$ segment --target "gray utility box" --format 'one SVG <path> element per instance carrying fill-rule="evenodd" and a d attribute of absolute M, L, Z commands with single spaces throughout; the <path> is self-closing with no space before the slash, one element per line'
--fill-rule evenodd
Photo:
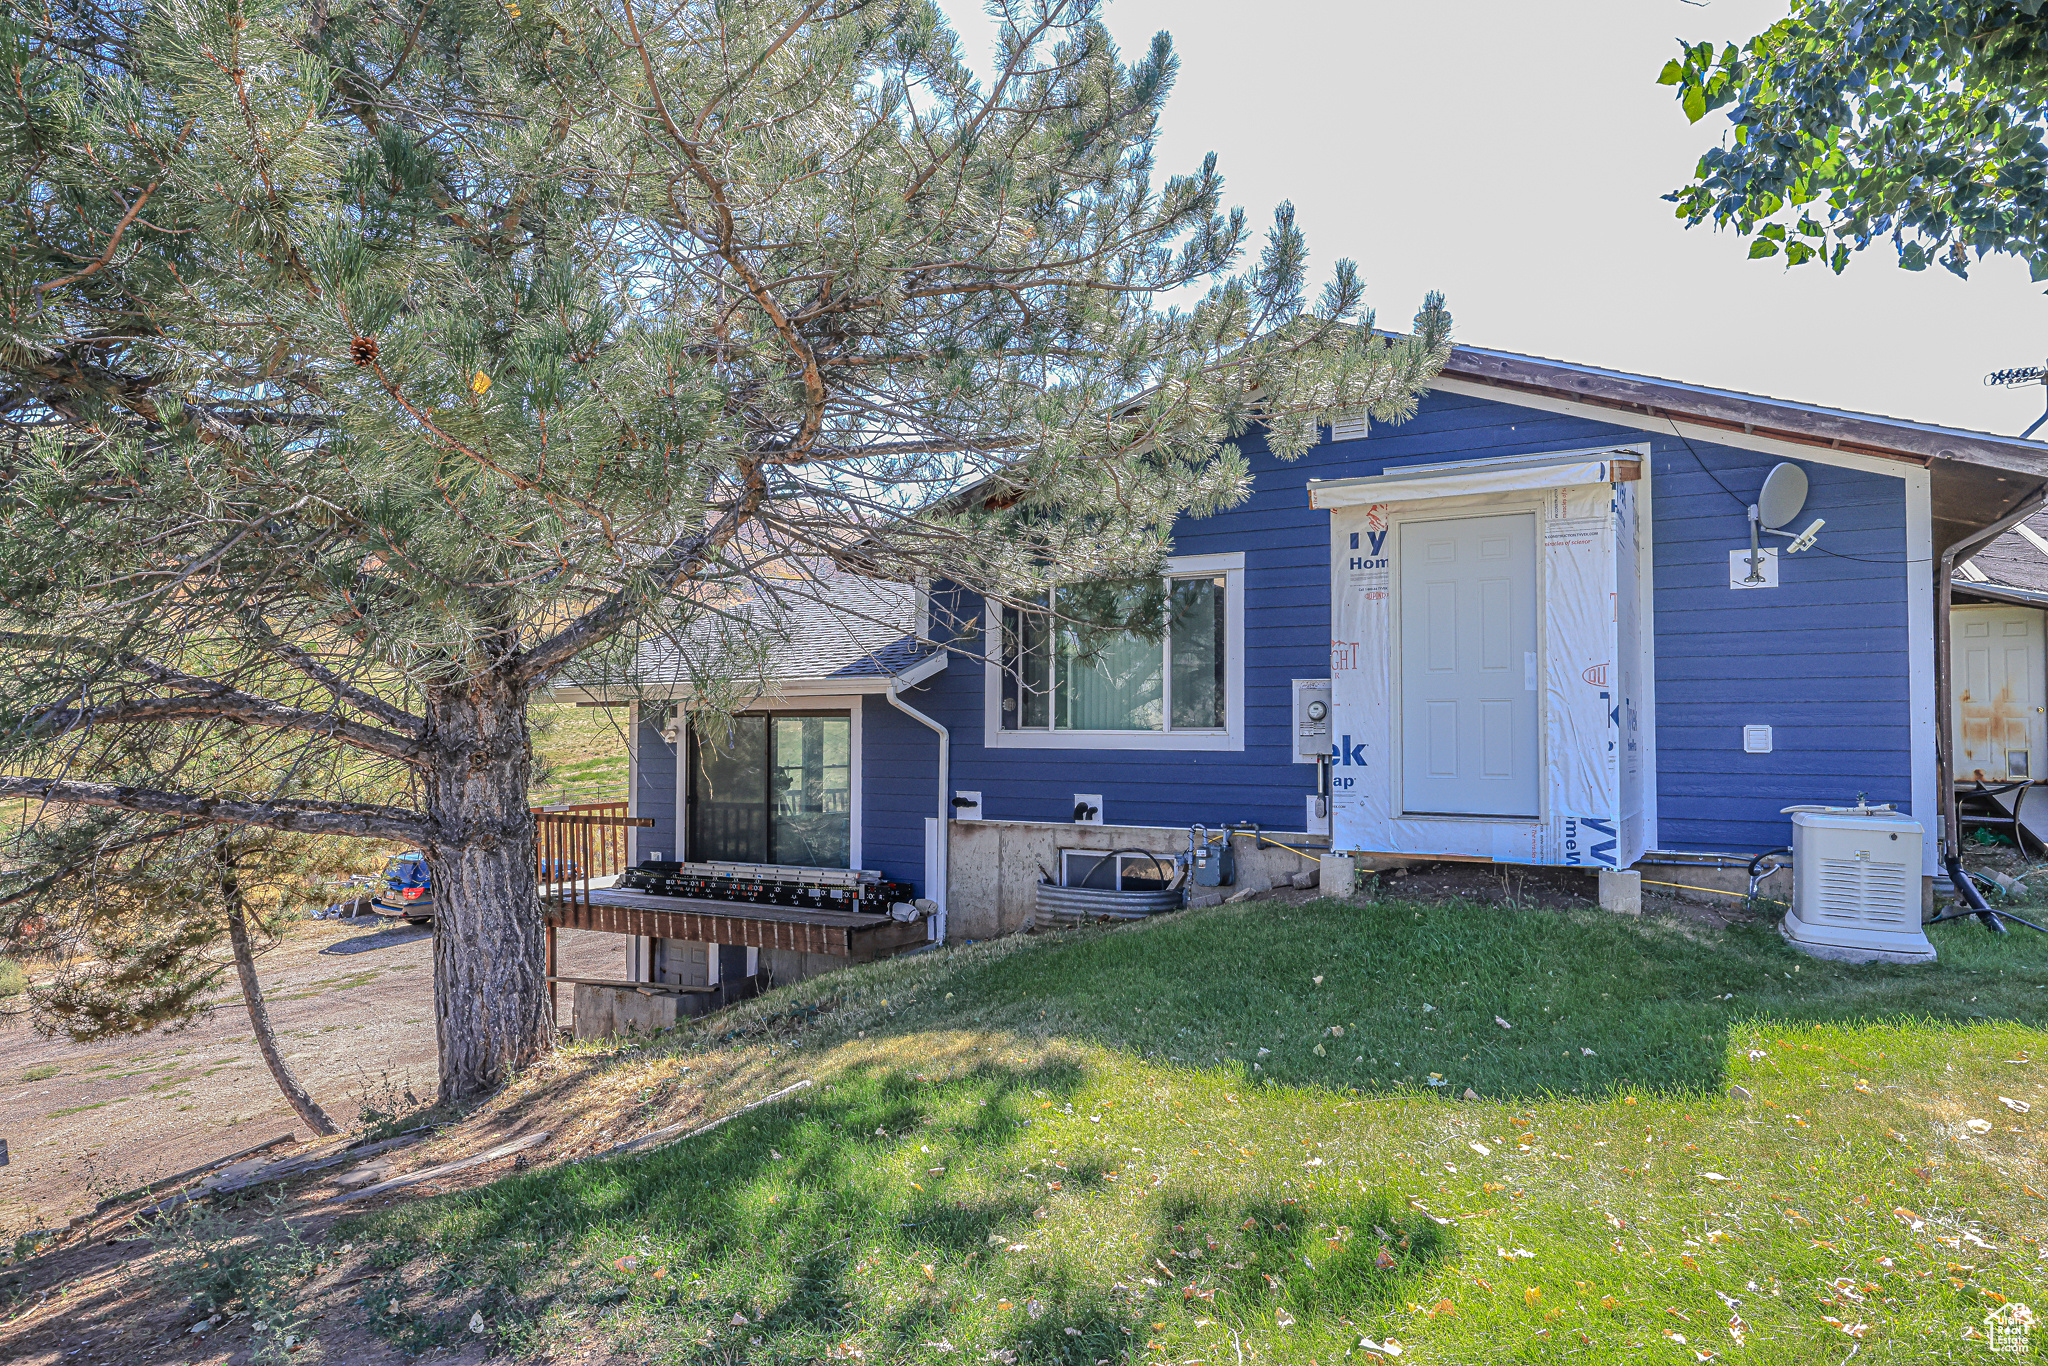
<path fill-rule="evenodd" d="M 1314 759 L 1328 758 L 1332 752 L 1332 686 L 1330 680 L 1298 680 L 1294 681 L 1294 698 L 1293 715 L 1297 758 Z"/>

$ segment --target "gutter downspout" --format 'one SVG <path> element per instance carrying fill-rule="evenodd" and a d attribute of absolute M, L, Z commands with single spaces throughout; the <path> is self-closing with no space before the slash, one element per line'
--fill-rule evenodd
<path fill-rule="evenodd" d="M 939 911 L 934 923 L 933 941 L 942 945 L 946 942 L 949 873 L 950 787 L 950 734 L 945 726 L 906 703 L 899 695 L 900 680 L 892 676 L 884 695 L 890 705 L 938 735 L 938 820 L 936 888 L 927 890 L 928 895 L 935 890 Z"/>
<path fill-rule="evenodd" d="M 1951 638 L 1952 581 L 1955 561 L 2012 528 L 2048 500 L 2048 484 L 2043 484 L 2021 499 L 2014 509 L 1987 527 L 1951 545 L 1937 559 L 1935 574 L 1935 687 L 1937 703 L 1937 774 L 1944 866 L 1958 895 L 1977 911 L 1989 927 L 2003 934 L 2004 928 L 1960 865 L 1959 809 L 1954 792 Z"/>

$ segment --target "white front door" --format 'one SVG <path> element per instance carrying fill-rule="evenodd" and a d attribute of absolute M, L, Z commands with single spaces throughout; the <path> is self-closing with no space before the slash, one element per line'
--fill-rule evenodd
<path fill-rule="evenodd" d="M 2044 714 L 2043 611 L 2029 607 L 1971 607 L 1954 608 L 1951 618 L 1954 761 L 1954 776 L 1958 782 L 2029 779 L 2041 776 L 2043 741 L 2048 735 L 2048 714 Z"/>
<path fill-rule="evenodd" d="M 1406 813 L 1535 817 L 1539 814 L 1540 740 L 1536 683 L 1536 514 L 1518 513 L 1401 523 L 1398 549 L 1403 807 Z"/>

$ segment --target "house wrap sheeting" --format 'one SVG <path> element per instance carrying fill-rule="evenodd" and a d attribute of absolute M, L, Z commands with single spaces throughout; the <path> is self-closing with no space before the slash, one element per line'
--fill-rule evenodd
<path fill-rule="evenodd" d="M 1311 504 L 1332 511 L 1333 847 L 1375 853 L 1476 857 L 1505 863 L 1610 868 L 1627 867 L 1644 853 L 1646 773 L 1642 699 L 1650 677 L 1647 643 L 1648 557 L 1638 451 L 1605 451 L 1404 470 L 1394 474 L 1310 484 Z M 1424 743 L 1424 724 L 1402 711 L 1401 613 L 1421 611 L 1431 599 L 1403 582 L 1403 527 L 1516 514 L 1534 515 L 1535 541 L 1530 557 L 1507 565 L 1515 580 L 1534 575 L 1534 644 L 1503 686 L 1534 693 L 1534 810 L 1507 815 L 1420 810 L 1403 788 L 1416 782 L 1402 745 Z M 1507 697 L 1478 704 L 1527 716 L 1527 700 Z M 1498 653 L 1505 642 L 1481 641 L 1482 652 Z M 1480 724 L 1468 707 L 1459 727 Z"/>

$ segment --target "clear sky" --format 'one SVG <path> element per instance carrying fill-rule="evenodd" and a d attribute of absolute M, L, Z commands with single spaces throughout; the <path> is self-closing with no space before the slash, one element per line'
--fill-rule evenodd
<path fill-rule="evenodd" d="M 2043 389 L 1987 390 L 1984 373 L 2048 359 L 2048 298 L 2016 261 L 1990 258 L 1962 282 L 1941 269 L 1902 272 L 1889 245 L 1873 245 L 1838 278 L 1816 263 L 1788 272 L 1777 261 L 1749 261 L 1741 238 L 1683 227 L 1660 196 L 1683 183 L 1699 154 L 1727 125 L 1720 112 L 1690 126 L 1655 76 L 1677 43 L 1749 37 L 1786 12 L 1783 0 L 1714 0 L 1704 7 L 1671 0 L 1428 3 L 1424 0 L 1110 0 L 1106 17 L 1122 48 L 1135 55 L 1158 29 L 1171 31 L 1182 65 L 1161 144 L 1161 173 L 1191 170 L 1206 151 L 1217 151 L 1230 195 L 1263 228 L 1276 202 L 1293 200 L 1320 273 L 1339 255 L 1359 260 L 1382 325 L 1405 326 L 1426 289 L 1445 291 L 1463 342 L 1810 402 L 2015 435 L 2043 411 Z M 985 59 L 993 32 L 976 3 L 944 0 L 971 52 Z"/>

